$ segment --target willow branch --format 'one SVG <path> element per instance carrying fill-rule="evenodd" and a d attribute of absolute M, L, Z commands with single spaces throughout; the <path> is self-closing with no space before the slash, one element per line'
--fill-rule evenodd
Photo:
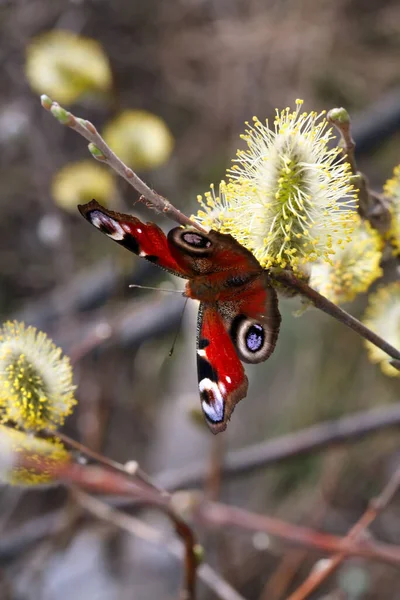
<path fill-rule="evenodd" d="M 314 306 L 339 321 L 382 350 L 395 360 L 400 360 L 400 351 L 396 349 L 375 333 L 369 329 L 354 317 L 333 303 L 313 289 L 306 283 L 297 278 L 291 271 L 284 270 L 272 269 L 269 276 L 274 280 L 294 290 L 311 301 Z"/>
<path fill-rule="evenodd" d="M 204 232 L 203 228 L 177 209 L 165 198 L 153 190 L 131 169 L 114 153 L 99 133 L 93 124 L 89 121 L 76 117 L 70 112 L 61 107 L 58 103 L 54 102 L 47 96 L 43 95 L 41 99 L 42 106 L 54 116 L 60 123 L 69 127 L 90 142 L 89 146 L 89 150 L 94 158 L 99 161 L 106 164 L 111 168 L 134 188 L 142 196 L 138 199 L 145 203 L 147 207 L 157 212 L 162 213 L 177 223 L 181 225 L 194 227 Z"/>
<path fill-rule="evenodd" d="M 343 156 L 350 166 L 352 176 L 352 180 L 358 189 L 358 210 L 361 217 L 368 220 L 373 228 L 383 234 L 389 229 L 391 221 L 391 216 L 389 203 L 387 198 L 382 195 L 375 192 L 371 189 L 367 178 L 362 172 L 358 171 L 355 155 L 356 144 L 352 135 L 352 128 L 350 116 L 344 108 L 335 108 L 328 112 L 327 118 L 330 123 L 335 126 L 341 137 L 341 145 Z"/>
<path fill-rule="evenodd" d="M 400 467 L 394 474 L 380 495 L 371 501 L 367 509 L 356 524 L 353 526 L 344 540 L 349 542 L 360 539 L 368 528 L 377 517 L 387 506 L 396 494 L 400 486 Z M 333 574 L 345 559 L 347 557 L 342 551 L 334 556 L 326 563 L 322 569 L 313 570 L 309 576 L 287 600 L 304 600 L 310 596 L 329 576 Z"/>
<path fill-rule="evenodd" d="M 381 561 L 400 566 L 400 548 L 389 544 L 365 542 L 318 532 L 271 517 L 252 513 L 242 509 L 206 500 L 200 495 L 188 492 L 176 493 L 172 497 L 163 496 L 140 481 L 133 481 L 124 473 L 115 472 L 102 466 L 89 466 L 71 463 L 51 461 L 45 456 L 44 460 L 26 453 L 20 453 L 17 457 L 16 467 L 45 473 L 52 479 L 87 490 L 114 496 L 124 496 L 140 504 L 156 508 L 164 513 L 172 522 L 185 547 L 185 574 L 183 599 L 192 600 L 195 596 L 195 584 L 198 561 L 198 548 L 192 529 L 181 515 L 190 515 L 209 526 L 228 527 L 236 527 L 253 531 L 262 531 L 270 535 L 279 537 L 287 542 L 345 556 L 356 556 Z M 375 505 L 375 510 L 380 510 L 396 488 L 392 483 L 391 491 L 387 491 Z"/>
<path fill-rule="evenodd" d="M 112 507 L 100 500 L 80 490 L 76 489 L 74 495 L 76 499 L 85 509 L 98 518 L 108 522 L 123 530 L 148 542 L 164 546 L 171 554 L 180 559 L 182 556 L 182 546 L 176 541 L 167 541 L 162 533 L 147 523 Z M 229 584 L 206 563 L 202 563 L 198 569 L 198 577 L 222 600 L 245 600 Z"/>
<path fill-rule="evenodd" d="M 57 432 L 57 436 L 67 447 L 72 448 L 84 456 L 91 459 L 104 466 L 134 479 L 137 478 L 150 487 L 150 488 L 164 496 L 170 495 L 162 489 L 144 472 L 136 461 L 130 461 L 124 465 L 90 449 L 90 448 L 61 432 Z M 55 434 L 50 431 L 46 431 L 47 435 L 52 436 Z"/>
<path fill-rule="evenodd" d="M 253 513 L 243 509 L 216 502 L 199 502 L 197 509 L 194 509 L 194 516 L 209 526 L 228 528 L 235 527 L 255 532 L 264 532 L 269 535 L 278 537 L 290 543 L 324 551 L 328 553 L 339 553 L 345 556 L 356 556 L 387 563 L 400 567 L 400 547 L 394 545 L 374 542 L 358 541 L 348 537 L 344 538 L 329 534 L 318 532 L 308 528 L 289 523 L 273 517 Z"/>
<path fill-rule="evenodd" d="M 222 477 L 231 476 L 248 475 L 257 470 L 295 457 L 307 455 L 316 451 L 342 444 L 350 444 L 368 435 L 391 428 L 400 428 L 400 406 L 396 404 L 365 411 L 361 411 L 335 420 L 325 421 L 306 428 L 236 450 L 231 451 L 224 456 L 220 466 Z M 165 497 L 175 490 L 201 485 L 209 475 L 209 467 L 202 462 L 194 462 L 184 467 L 164 471 L 154 476 L 150 476 L 142 470 L 136 461 L 131 461 L 126 465 L 110 459 L 78 442 L 63 433 L 57 432 L 57 436 L 69 447 L 74 449 L 84 456 L 93 460 L 132 479 L 138 478 Z M 54 436 L 54 432 L 49 431 L 47 435 Z"/>
<path fill-rule="evenodd" d="M 326 518 L 334 495 L 338 488 L 343 472 L 343 468 L 347 458 L 347 454 L 345 449 L 333 450 L 326 456 L 322 466 L 318 485 L 307 509 L 307 516 L 308 526 L 314 529 L 321 529 Z M 308 549 L 302 548 L 297 548 L 284 553 L 276 569 L 268 579 L 259 600 L 282 600 L 286 595 L 286 591 L 290 588 L 302 565 L 308 557 L 309 553 Z"/>
<path fill-rule="evenodd" d="M 180 600 L 195 600 L 196 594 L 196 576 L 198 564 L 198 545 L 192 529 L 180 515 L 174 509 L 168 496 L 164 496 L 139 480 L 133 481 L 128 477 L 126 472 L 119 473 L 102 466 L 92 466 L 82 465 L 70 462 L 59 462 L 21 452 L 17 457 L 16 467 L 43 473 L 52 480 L 71 485 L 93 492 L 107 494 L 114 496 L 126 496 L 147 507 L 155 508 L 165 514 L 173 525 L 176 533 L 181 540 L 185 548 L 184 561 L 184 581 Z"/>
<path fill-rule="evenodd" d="M 348 445 L 370 434 L 375 433 L 391 428 L 400 429 L 400 405 L 394 404 L 389 406 L 356 413 L 336 420 L 326 421 L 301 430 L 283 435 L 227 453 L 223 460 L 222 469 L 222 476 L 245 476 L 265 467 L 295 457 L 307 455 L 323 449 L 341 444 Z M 207 475 L 207 470 L 202 462 L 196 462 L 180 468 L 162 472 L 154 478 L 159 485 L 172 491 L 179 489 L 197 486 L 203 482 Z"/>
<path fill-rule="evenodd" d="M 358 173 L 357 165 L 355 157 L 355 149 L 356 145 L 352 135 L 350 117 L 347 111 L 343 108 L 334 108 L 327 113 L 327 120 L 336 128 L 340 135 L 341 139 L 341 145 L 343 154 L 347 162 L 349 163 L 352 174 L 355 175 Z"/>

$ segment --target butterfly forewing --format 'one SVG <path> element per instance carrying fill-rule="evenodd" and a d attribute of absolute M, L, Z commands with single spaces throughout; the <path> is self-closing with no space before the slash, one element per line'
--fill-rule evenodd
<path fill-rule="evenodd" d="M 79 211 L 84 217 L 88 221 L 95 227 L 122 246 L 137 255 L 138 255 L 180 277 L 188 277 L 187 273 L 177 262 L 171 253 L 169 244 L 167 238 L 161 229 L 154 223 L 143 223 L 138 219 L 130 215 L 107 210 L 94 200 L 87 204 L 78 206 Z"/>

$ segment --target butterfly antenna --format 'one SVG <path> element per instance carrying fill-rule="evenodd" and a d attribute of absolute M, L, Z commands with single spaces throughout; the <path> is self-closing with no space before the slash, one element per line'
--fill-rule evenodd
<path fill-rule="evenodd" d="M 186 297 L 185 301 L 181 314 L 178 325 L 173 342 L 171 348 L 169 352 L 169 356 L 170 358 L 173 354 L 178 335 L 181 329 L 182 322 L 188 299 Z"/>
<path fill-rule="evenodd" d="M 166 292 L 174 293 L 183 294 L 183 290 L 177 290 L 164 288 L 156 287 L 144 286 L 137 284 L 131 284 L 127 287 L 132 288 L 137 288 L 150 290 Z"/>

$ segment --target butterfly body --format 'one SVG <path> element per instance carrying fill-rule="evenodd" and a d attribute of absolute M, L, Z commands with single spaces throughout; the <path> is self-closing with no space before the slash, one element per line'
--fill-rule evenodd
<path fill-rule="evenodd" d="M 242 362 L 257 363 L 266 360 L 274 349 L 279 330 L 280 320 L 275 290 L 271 286 L 267 275 L 253 255 L 230 236 L 212 230 L 205 235 L 193 228 L 174 228 L 166 236 L 155 223 L 143 223 L 133 216 L 106 210 L 95 201 L 85 205 L 78 207 L 81 213 L 91 224 L 124 247 L 175 275 L 187 279 L 185 290 L 186 296 L 200 301 L 197 343 L 197 365 L 201 406 L 208 425 L 213 433 L 223 431 L 236 404 L 246 396 L 248 384 Z"/>

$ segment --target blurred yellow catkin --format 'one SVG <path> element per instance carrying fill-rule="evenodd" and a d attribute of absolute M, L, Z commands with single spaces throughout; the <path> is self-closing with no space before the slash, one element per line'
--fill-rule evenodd
<path fill-rule="evenodd" d="M 104 138 L 111 148 L 127 165 L 136 170 L 150 170 L 160 166 L 168 160 L 174 145 L 174 139 L 167 125 L 159 116 L 143 110 L 125 110 L 107 124 L 104 130 Z"/>
<path fill-rule="evenodd" d="M 68 464 L 71 459 L 70 455 L 58 440 L 49 440 L 36 437 L 31 433 L 20 431 L 0 424 L 0 482 L 11 485 L 20 486 L 30 486 L 47 485 L 54 483 L 53 468 Z M 30 466 L 24 466 L 24 457 L 29 458 Z"/>
<path fill-rule="evenodd" d="M 384 186 L 384 193 L 390 200 L 391 225 L 389 230 L 386 235 L 387 239 L 391 242 L 395 255 L 400 255 L 400 165 L 398 165 L 394 168 L 392 177 L 388 180 L 386 182 Z"/>
<path fill-rule="evenodd" d="M 89 159 L 68 164 L 59 170 L 54 177 L 52 183 L 52 195 L 56 204 L 65 210 L 75 213 L 78 204 L 89 202 L 94 198 L 99 201 L 102 205 L 107 206 L 111 203 L 116 189 L 114 176 L 108 167 L 99 164 Z"/>
<path fill-rule="evenodd" d="M 365 325 L 384 339 L 390 344 L 395 347 L 399 347 L 400 343 L 400 281 L 396 281 L 382 286 L 374 293 L 369 296 L 369 303 L 366 312 L 362 320 Z M 383 373 L 389 376 L 400 377 L 400 371 L 390 364 L 390 358 L 384 351 L 377 347 L 369 341 L 365 341 L 366 346 L 369 358 L 373 363 L 378 363 Z"/>
<path fill-rule="evenodd" d="M 26 59 L 25 70 L 28 81 L 34 91 L 41 94 L 47 94 L 59 102 L 69 104 L 74 102 L 85 94 L 94 93 L 107 93 L 112 87 L 112 76 L 109 61 L 101 45 L 96 41 L 65 30 L 51 30 L 32 39 L 26 50 Z"/>

